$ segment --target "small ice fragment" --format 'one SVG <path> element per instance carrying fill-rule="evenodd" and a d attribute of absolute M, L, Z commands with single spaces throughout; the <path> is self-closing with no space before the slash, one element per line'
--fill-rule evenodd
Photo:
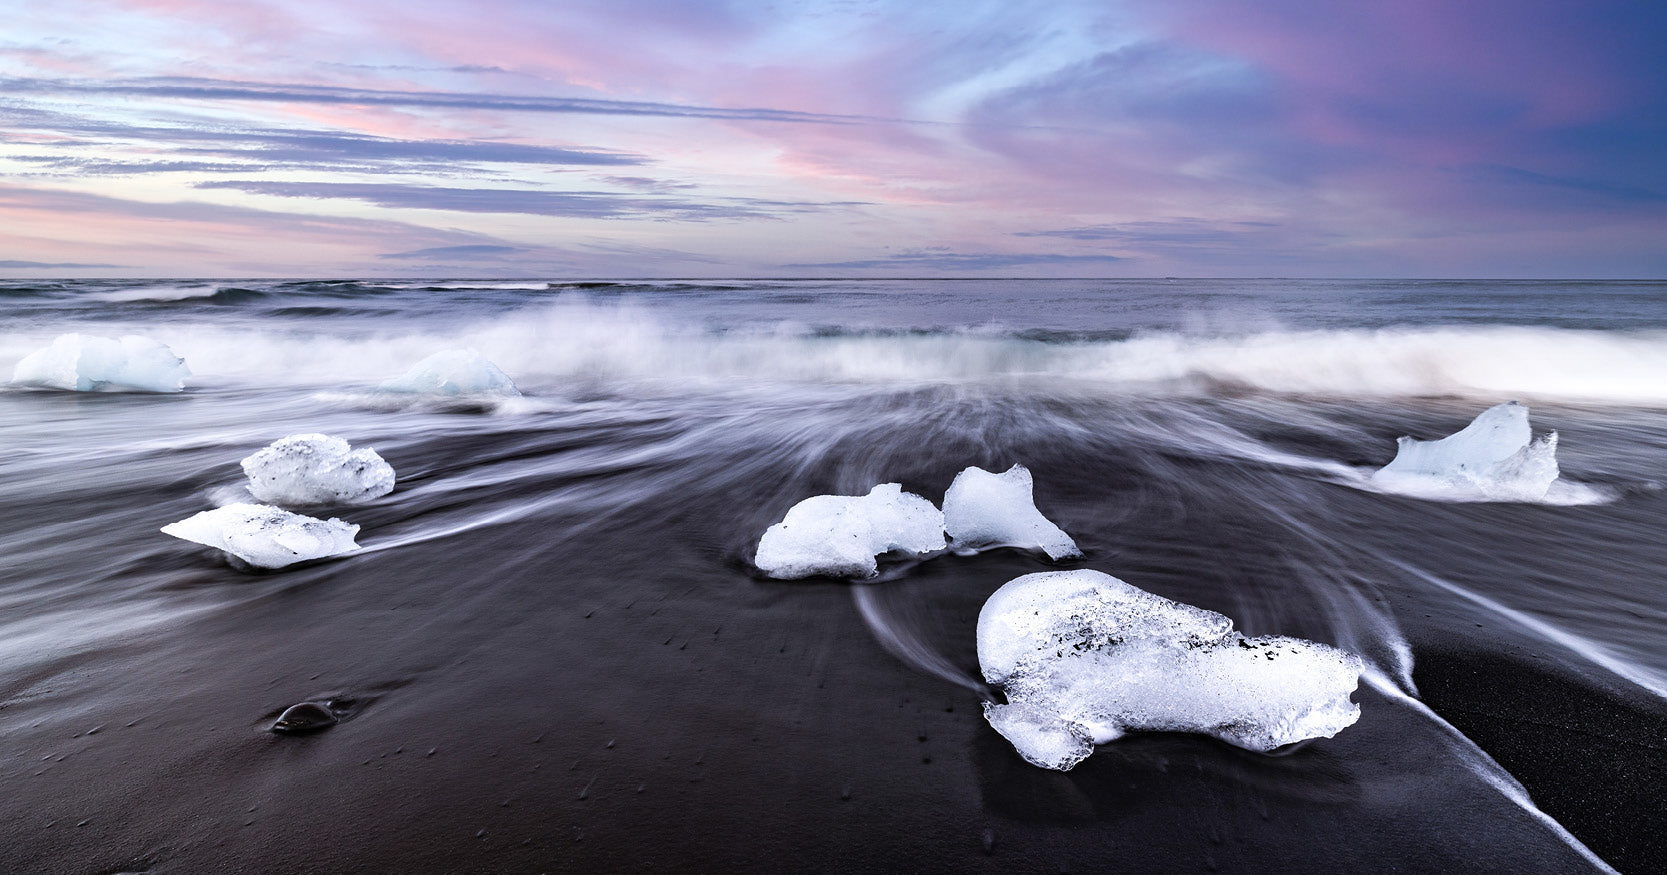
<path fill-rule="evenodd" d="M 319 731 L 335 725 L 340 719 L 327 703 L 305 702 L 287 708 L 278 718 L 270 729 L 273 733 L 284 734 L 303 734 Z"/>
<path fill-rule="evenodd" d="M 489 395 L 519 397 L 521 393 L 507 375 L 489 360 L 474 350 L 461 348 L 441 351 L 424 358 L 404 374 L 381 384 L 381 390 L 387 392 L 452 396 L 461 395 Z"/>
<path fill-rule="evenodd" d="M 1032 475 L 1025 466 L 1016 464 L 1004 473 L 996 474 L 975 466 L 962 470 L 945 494 L 943 509 L 947 532 L 957 549 L 976 549 L 994 546 L 1011 546 L 1044 553 L 1052 560 L 1082 556 L 1071 537 L 1041 514 L 1034 504 Z"/>
<path fill-rule="evenodd" d="M 1008 704 L 985 703 L 986 718 L 1029 763 L 1066 771 L 1088 756 L 1094 747 L 1134 730 L 1200 732 L 1246 749 L 1263 752 L 1304 739 L 1332 736 L 1358 719 L 1360 707 L 1349 700 L 1364 666 L 1357 656 L 1323 644 L 1279 636 L 1244 638 L 1226 616 L 1150 594 L 1101 572 L 1085 569 L 1031 574 L 1014 579 L 995 592 L 981 610 L 976 634 L 979 661 L 985 680 L 1004 689 Z"/>
<path fill-rule="evenodd" d="M 241 461 L 248 480 L 250 493 L 262 501 L 285 506 L 367 502 L 393 491 L 395 472 L 372 448 L 353 449 L 346 440 L 322 434 L 299 434 L 283 438 Z"/>
<path fill-rule="evenodd" d="M 1476 501 L 1542 501 L 1560 474 L 1555 455 L 1558 436 L 1554 433 L 1534 441 L 1527 407 L 1514 401 L 1491 407 L 1460 431 L 1440 440 L 1422 441 L 1407 437 L 1399 437 L 1397 455 L 1390 463 L 1372 475 L 1373 484 L 1387 490 L 1425 497 Z"/>
<path fill-rule="evenodd" d="M 304 561 L 349 553 L 360 549 L 353 539 L 360 528 L 337 519 L 321 520 L 265 505 L 239 503 L 200 513 L 162 528 L 162 533 L 223 550 L 257 567 L 273 569 Z"/>
<path fill-rule="evenodd" d="M 182 391 L 185 379 L 190 373 L 183 361 L 165 345 L 145 337 L 130 335 L 115 339 L 100 336 L 71 333 L 58 336 L 52 344 L 27 356 L 18 363 L 14 371 L 13 382 L 22 385 L 77 391 L 133 391 L 167 393 Z"/>
<path fill-rule="evenodd" d="M 782 522 L 770 527 L 761 538 L 755 558 L 756 566 L 774 578 L 793 579 L 819 575 L 863 578 L 877 575 L 877 555 L 894 551 L 920 556 L 945 548 L 943 513 L 922 496 L 903 492 L 899 483 L 877 485 L 865 496 L 822 495 L 804 499 L 789 510 Z"/>

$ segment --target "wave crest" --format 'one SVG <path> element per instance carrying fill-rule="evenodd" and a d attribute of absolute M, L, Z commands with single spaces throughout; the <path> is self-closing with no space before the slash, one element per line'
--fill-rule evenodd
<path fill-rule="evenodd" d="M 366 323 L 291 325 L 280 331 L 201 323 L 151 327 L 152 334 L 184 356 L 207 381 L 345 386 L 380 382 L 439 349 L 462 346 L 478 349 L 531 391 L 554 389 L 577 382 L 643 384 L 829 383 L 898 386 L 974 382 L 1009 382 L 1026 391 L 1159 396 L 1258 393 L 1351 397 L 1478 396 L 1646 403 L 1667 401 L 1667 332 L 1496 326 L 1262 331 L 1235 335 L 1151 332 L 1112 336 L 1009 330 L 995 325 L 900 331 L 774 323 L 721 329 L 680 323 L 630 304 L 602 305 L 588 301 L 560 301 L 515 310 L 454 328 L 377 330 Z M 11 337 L 0 351 L 14 362 L 39 342 L 33 338 Z"/>

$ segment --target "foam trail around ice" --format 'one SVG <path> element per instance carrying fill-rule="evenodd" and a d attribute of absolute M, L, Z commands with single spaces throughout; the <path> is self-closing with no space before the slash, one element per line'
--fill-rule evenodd
<path fill-rule="evenodd" d="M 945 549 L 944 514 L 926 498 L 902 491 L 900 483 L 878 484 L 865 496 L 824 495 L 807 498 L 792 507 L 781 522 L 769 528 L 761 538 L 754 561 L 757 567 L 773 578 L 794 579 L 815 576 L 867 578 L 878 574 L 877 556 L 894 551 L 919 556 Z"/>
<path fill-rule="evenodd" d="M 1025 466 L 1016 464 L 1004 473 L 996 474 L 975 466 L 966 468 L 955 479 L 945 494 L 943 511 L 947 533 L 957 550 L 1009 546 L 1040 552 L 1055 560 L 1083 555 L 1072 538 L 1040 512 L 1034 504 L 1032 474 Z"/>
<path fill-rule="evenodd" d="M 200 513 L 162 528 L 161 532 L 186 540 L 223 550 L 256 567 L 273 569 L 304 561 L 351 553 L 360 549 L 354 539 L 360 527 L 337 519 L 321 520 L 266 505 L 239 503 Z"/>
<path fill-rule="evenodd" d="M 241 461 L 250 493 L 263 502 L 287 506 L 368 502 L 391 492 L 395 481 L 395 470 L 372 449 L 367 447 L 355 449 L 344 439 L 322 434 L 299 434 L 282 438 Z"/>
<path fill-rule="evenodd" d="M 1135 730 L 1194 732 L 1210 735 L 1242 748 L 1264 752 L 1305 739 L 1330 737 L 1358 720 L 1360 708 L 1349 699 L 1365 666 L 1359 657 L 1323 644 L 1282 636 L 1243 637 L 1226 616 L 1155 596 L 1101 572 L 1083 569 L 1025 575 L 1008 582 L 988 599 L 980 613 L 977 630 L 978 656 L 984 679 L 1004 690 L 1007 704 L 985 703 L 986 718 L 1029 763 L 1068 771 L 1100 745 Z"/>
<path fill-rule="evenodd" d="M 183 360 L 165 345 L 146 337 L 130 335 L 115 339 L 100 336 L 71 333 L 59 336 L 48 346 L 26 356 L 15 366 L 13 382 L 20 385 L 76 391 L 129 391 L 167 393 L 181 392 L 190 373 Z"/>
<path fill-rule="evenodd" d="M 1490 407 L 1460 431 L 1440 440 L 1423 441 L 1404 436 L 1398 439 L 1397 455 L 1389 464 L 1372 475 L 1373 485 L 1384 490 L 1421 497 L 1459 501 L 1514 501 L 1535 502 L 1545 500 L 1560 472 L 1555 456 L 1557 441 L 1556 432 L 1535 441 L 1529 422 L 1529 408 L 1514 401 Z"/>
<path fill-rule="evenodd" d="M 424 358 L 402 375 L 381 383 L 380 390 L 387 392 L 450 396 L 492 396 L 519 397 L 521 393 L 510 378 L 492 362 L 474 350 L 460 348 L 440 351 Z"/>

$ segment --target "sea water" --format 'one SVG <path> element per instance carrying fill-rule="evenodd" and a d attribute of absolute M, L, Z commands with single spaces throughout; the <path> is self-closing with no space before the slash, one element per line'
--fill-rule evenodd
<path fill-rule="evenodd" d="M 770 868 L 740 851 L 768 835 L 775 865 L 968 869 L 988 854 L 1089 871 L 1111 854 L 1139 866 L 1297 871 L 1404 868 L 1645 869 L 1662 847 L 1658 721 L 1667 684 L 1667 282 L 1205 280 L 580 281 L 504 280 L 0 281 L 0 375 L 63 334 L 150 338 L 186 362 L 184 391 L 167 395 L 7 387 L 0 404 L 0 779 L 8 788 L 0 840 L 22 869 L 114 871 L 150 861 L 206 871 L 256 860 L 276 869 L 330 864 L 531 871 L 699 859 L 736 869 Z M 981 681 L 974 629 L 983 602 L 1009 579 L 1064 567 L 1100 570 L 1165 599 L 1226 615 L 1245 636 L 1289 636 L 1341 649 L 1365 665 L 1355 725 L 1271 757 L 1195 736 L 1133 733 L 1103 746 L 1066 779 L 1022 761 L 981 716 L 1002 694 Z M 753 564 L 760 537 L 800 501 L 895 483 L 939 507 L 959 471 L 1029 469 L 1035 507 L 1085 554 L 1058 560 L 1017 548 L 889 561 L 868 581 L 770 579 Z M 399 474 L 392 492 L 369 504 L 308 509 L 359 527 L 356 553 L 263 573 L 158 528 L 248 498 L 240 461 L 284 436 L 312 432 L 374 447 Z M 1402 438 L 1440 439 L 1507 400 L 1532 405 L 1534 430 L 1558 433 L 1559 484 L 1578 485 L 1582 501 L 1439 501 L 1372 488 Z M 386 392 L 419 361 L 471 349 L 511 381 L 520 394 Z M 306 701 L 355 702 L 351 717 L 315 736 L 283 739 L 267 731 L 284 708 Z"/>

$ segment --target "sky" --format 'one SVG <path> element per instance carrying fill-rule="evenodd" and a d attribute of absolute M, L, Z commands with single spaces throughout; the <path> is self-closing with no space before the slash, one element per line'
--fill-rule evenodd
<path fill-rule="evenodd" d="M 0 276 L 915 277 L 920 276 L 1667 277 L 1667 4 L 1650 0 L 1142 0 L 766 2 L 762 0 L 0 0 Z"/>

